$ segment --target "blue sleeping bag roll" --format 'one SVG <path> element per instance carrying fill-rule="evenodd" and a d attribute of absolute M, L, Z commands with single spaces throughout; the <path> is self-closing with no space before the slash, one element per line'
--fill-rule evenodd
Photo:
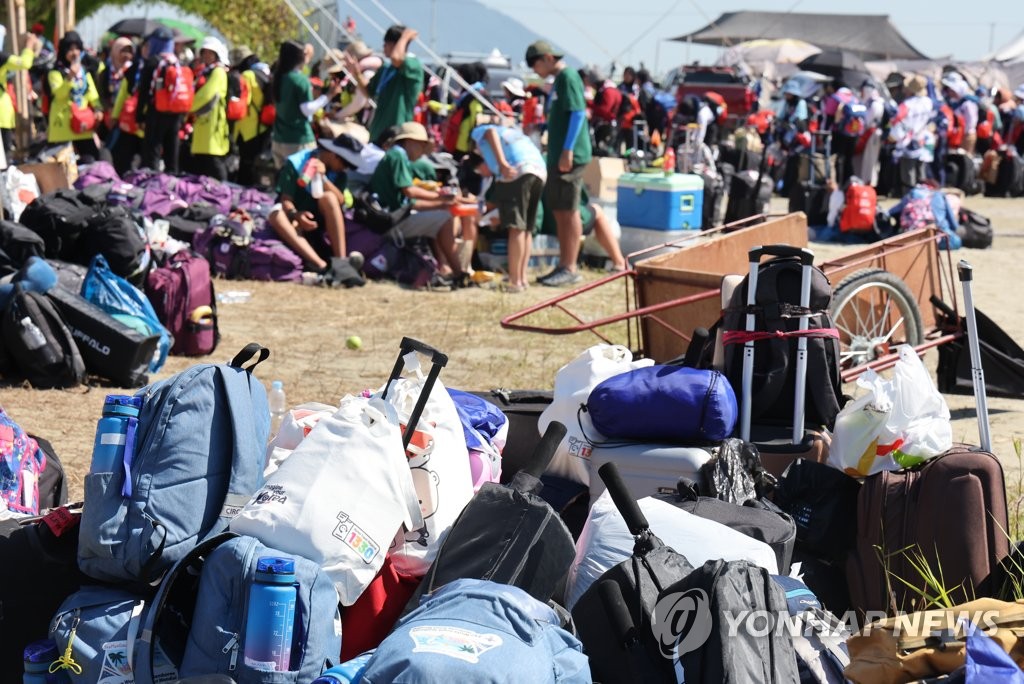
<path fill-rule="evenodd" d="M 591 391 L 586 407 L 594 427 L 607 438 L 647 442 L 682 443 L 701 441 L 720 441 L 730 436 L 734 431 L 738 415 L 738 406 L 734 391 L 727 379 L 718 371 L 661 365 L 656 365 L 628 371 L 605 380 Z"/>

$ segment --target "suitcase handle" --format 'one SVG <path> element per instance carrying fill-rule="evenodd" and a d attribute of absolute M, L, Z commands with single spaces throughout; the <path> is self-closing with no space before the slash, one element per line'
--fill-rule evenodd
<path fill-rule="evenodd" d="M 628 529 L 632 535 L 639 536 L 649 529 L 649 525 L 637 502 L 633 497 L 624 483 L 614 462 L 608 462 L 601 466 L 598 471 L 599 475 L 606 486 L 617 509 L 623 517 Z"/>
<path fill-rule="evenodd" d="M 413 351 L 419 352 L 431 358 L 431 364 L 442 367 L 446 367 L 448 360 L 448 356 L 427 344 L 409 337 L 403 337 L 400 344 L 403 355 Z"/>
<path fill-rule="evenodd" d="M 961 283 L 973 280 L 973 268 L 969 263 L 964 260 L 960 260 L 957 267 L 959 279 Z"/>
<path fill-rule="evenodd" d="M 410 443 L 424 409 L 442 368 L 446 366 L 448 359 L 447 355 L 422 342 L 404 336 L 400 344 L 400 352 L 387 382 L 381 394 L 381 399 L 386 399 L 392 383 L 400 377 L 405 366 L 405 356 L 413 351 L 429 356 L 431 360 L 431 367 L 425 379 L 418 399 L 407 422 L 406 430 L 403 435 L 403 447 L 407 448 Z"/>
<path fill-rule="evenodd" d="M 567 427 L 559 421 L 552 421 L 548 426 L 526 465 L 519 470 L 539 479 L 546 470 L 558 447 L 567 434 Z"/>
<path fill-rule="evenodd" d="M 798 257 L 803 265 L 813 265 L 814 255 L 810 249 L 794 247 L 789 245 L 768 245 L 755 247 L 749 251 L 749 260 L 752 264 L 760 262 L 761 258 L 766 255 L 780 257 Z"/>

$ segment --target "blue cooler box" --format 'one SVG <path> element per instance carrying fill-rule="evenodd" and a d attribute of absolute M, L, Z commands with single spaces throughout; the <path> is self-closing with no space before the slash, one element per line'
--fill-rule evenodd
<path fill-rule="evenodd" d="M 628 173 L 621 176 L 618 181 L 617 214 L 620 225 L 657 230 L 696 230 L 701 229 L 704 181 L 700 176 L 692 174 L 673 174 L 668 176 L 659 173 Z"/>

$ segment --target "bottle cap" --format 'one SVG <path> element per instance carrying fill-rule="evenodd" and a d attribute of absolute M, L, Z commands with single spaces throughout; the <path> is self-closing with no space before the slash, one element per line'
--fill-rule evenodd
<path fill-rule="evenodd" d="M 58 650 L 54 641 L 49 639 L 34 642 L 28 645 L 24 649 L 24 661 L 31 663 L 49 663 L 56 659 L 58 655 Z"/>
<path fill-rule="evenodd" d="M 142 404 L 142 397 L 126 395 L 107 395 L 104 402 L 103 415 L 122 415 L 126 416 L 137 417 L 140 411 Z"/>
<path fill-rule="evenodd" d="M 294 582 L 294 568 L 295 562 L 293 558 L 285 557 L 277 557 L 267 556 L 265 557 L 260 557 L 257 562 L 256 575 L 257 579 L 264 582 L 289 584 Z"/>
<path fill-rule="evenodd" d="M 283 382 L 279 380 L 276 380 L 272 382 L 272 389 L 274 390 L 278 390 L 283 389 Z"/>

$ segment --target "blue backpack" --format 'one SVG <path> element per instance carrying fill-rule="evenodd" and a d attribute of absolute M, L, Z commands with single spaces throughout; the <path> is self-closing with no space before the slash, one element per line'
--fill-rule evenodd
<path fill-rule="evenodd" d="M 269 408 L 265 389 L 250 371 L 269 356 L 269 350 L 250 343 L 228 365 L 200 364 L 137 392 L 143 399 L 134 444 L 126 444 L 123 468 L 85 475 L 85 500 L 79 538 L 78 561 L 81 571 L 98 580 L 152 583 L 203 540 L 225 530 L 230 520 L 262 485 L 266 445 L 269 433 Z M 245 369 L 242 365 L 258 354 L 257 360 Z"/>
<path fill-rule="evenodd" d="M 556 612 L 520 589 L 483 580 L 461 579 L 450 583 L 424 598 L 418 608 L 401 620 L 373 654 L 360 680 L 361 684 L 381 684 L 393 682 L 473 682 L 477 684 L 515 680 L 537 684 L 548 682 L 592 682 L 589 662 L 576 638 L 562 629 Z"/>

